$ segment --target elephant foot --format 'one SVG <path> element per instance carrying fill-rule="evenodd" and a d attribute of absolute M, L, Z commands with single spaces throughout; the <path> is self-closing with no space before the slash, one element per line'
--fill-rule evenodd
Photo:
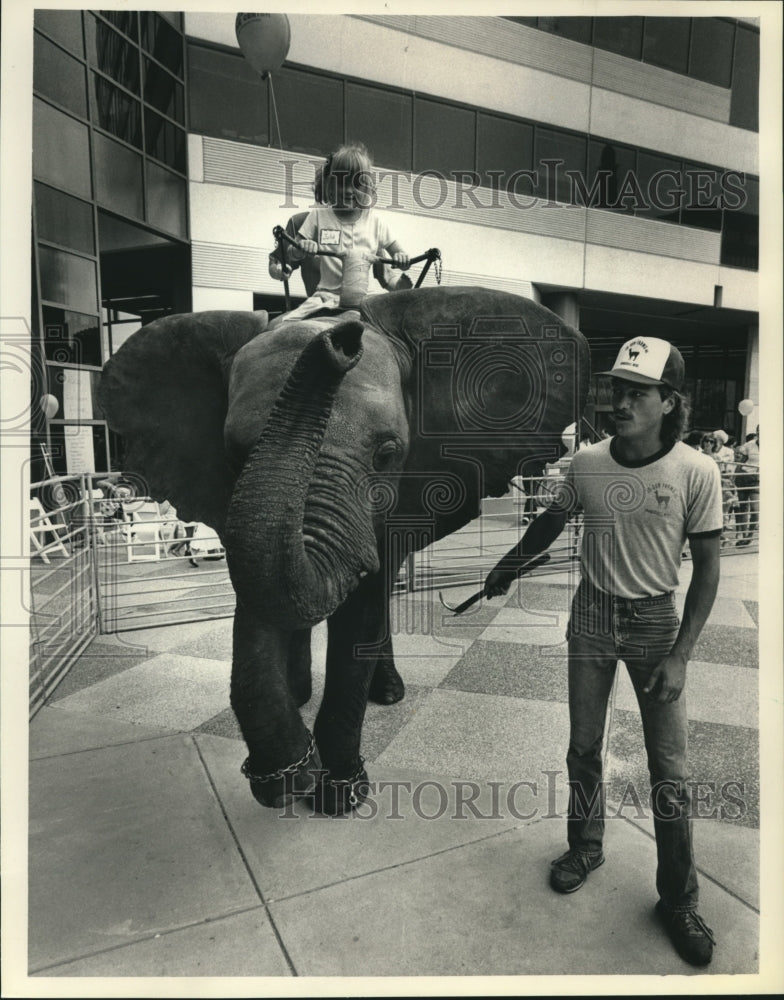
<path fill-rule="evenodd" d="M 299 799 L 312 795 L 317 791 L 323 771 L 319 755 L 314 742 L 311 736 L 308 750 L 301 760 L 285 768 L 266 774 L 258 774 L 253 771 L 250 764 L 250 756 L 246 759 L 241 768 L 241 772 L 248 778 L 252 795 L 262 806 L 281 809 Z"/>
<path fill-rule="evenodd" d="M 403 681 L 393 664 L 379 662 L 374 671 L 368 694 L 369 700 L 375 703 L 389 705 L 396 703 L 403 699 L 405 694 L 405 686 Z"/>
<path fill-rule="evenodd" d="M 354 810 L 358 805 L 366 800 L 370 792 L 368 777 L 362 757 L 357 771 L 350 779 L 333 779 L 323 776 L 317 786 L 313 795 L 313 810 L 327 816 L 338 816 L 347 814 Z"/>

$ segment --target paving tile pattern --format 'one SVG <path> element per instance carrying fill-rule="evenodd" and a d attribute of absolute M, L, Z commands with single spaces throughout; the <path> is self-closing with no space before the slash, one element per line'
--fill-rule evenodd
<path fill-rule="evenodd" d="M 395 706 L 368 705 L 362 741 L 370 777 L 403 789 L 398 823 L 378 785 L 374 814 L 333 820 L 307 815 L 302 802 L 288 818 L 256 805 L 238 768 L 246 753 L 229 702 L 231 618 L 103 636 L 91 645 L 31 726 L 29 974 L 39 976 L 510 975 L 588 973 L 697 974 L 675 956 L 653 918 L 655 851 L 648 818 L 629 808 L 606 829 L 608 864 L 590 877 L 593 888 L 563 899 L 547 888 L 548 861 L 563 850 L 568 714 L 564 630 L 571 597 L 570 575 L 532 580 L 503 600 L 478 603 L 465 617 L 454 618 L 433 592 L 404 595 L 393 602 L 398 667 L 407 684 L 406 698 Z M 723 581 L 718 602 L 698 644 L 689 677 L 690 761 L 704 819 L 695 833 L 704 902 L 722 947 L 708 972 L 755 973 L 757 965 L 759 779 L 757 607 L 753 576 L 739 573 Z M 649 788 L 639 715 L 621 665 L 606 734 L 606 776 L 611 804 L 620 801 L 630 781 L 643 804 Z M 311 728 L 323 693 L 326 629 L 321 625 L 312 632 L 313 696 L 301 713 Z M 453 606 L 473 592 L 467 587 L 446 589 L 441 596 Z M 478 798 L 463 816 L 465 790 Z"/>
<path fill-rule="evenodd" d="M 465 617 L 454 618 L 431 591 L 393 599 L 394 642 L 398 667 L 407 684 L 407 697 L 395 706 L 368 705 L 363 734 L 363 753 L 367 762 L 445 771 L 463 777 L 495 775 L 535 781 L 545 766 L 563 771 L 568 737 L 566 646 L 563 638 L 573 587 L 533 580 L 500 601 L 478 603 Z M 228 702 L 232 621 L 224 620 L 140 631 L 96 639 L 54 694 L 52 702 L 67 710 L 110 716 L 130 723 L 242 739 Z M 694 782 L 727 785 L 727 795 L 743 798 L 743 805 L 718 810 L 717 818 L 752 827 L 759 825 L 759 760 L 756 713 L 758 673 L 757 602 L 721 594 L 697 644 L 690 669 L 687 694 L 690 707 L 690 763 Z M 644 800 L 649 788 L 642 735 L 632 690 L 620 664 L 614 712 L 608 719 L 607 777 L 609 794 L 620 795 L 631 780 Z M 311 728 L 322 696 L 326 633 L 323 624 L 313 631 L 313 696 L 301 713 Z M 471 589 L 454 588 L 441 594 L 454 607 Z"/>

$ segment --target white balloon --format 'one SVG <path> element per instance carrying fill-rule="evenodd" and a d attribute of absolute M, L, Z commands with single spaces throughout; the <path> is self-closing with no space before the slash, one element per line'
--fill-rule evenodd
<path fill-rule="evenodd" d="M 55 416 L 59 409 L 59 403 L 56 397 L 51 394 L 47 394 L 41 397 L 40 404 L 41 408 L 45 415 L 47 420 L 51 420 Z"/>
<path fill-rule="evenodd" d="M 741 415 L 746 416 L 750 415 L 754 408 L 754 402 L 750 399 L 744 399 L 739 402 L 738 406 L 738 410 Z"/>
<path fill-rule="evenodd" d="M 250 65 L 265 79 L 269 74 L 278 70 L 287 56 L 290 44 L 290 24 L 287 16 L 282 14 L 238 13 L 235 20 L 235 32 L 239 46 Z"/>

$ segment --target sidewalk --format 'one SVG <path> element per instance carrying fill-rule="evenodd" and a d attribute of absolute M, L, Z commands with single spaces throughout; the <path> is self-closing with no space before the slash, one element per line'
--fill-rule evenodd
<path fill-rule="evenodd" d="M 433 592 L 401 596 L 394 606 L 396 655 L 408 694 L 396 707 L 369 706 L 362 747 L 377 794 L 358 816 L 335 819 L 310 816 L 303 802 L 288 816 L 258 806 L 238 769 L 246 754 L 228 703 L 231 648 L 231 619 L 99 637 L 31 723 L 29 843 L 29 973 L 35 977 L 156 976 L 174 977 L 642 975 L 752 974 L 758 971 L 759 814 L 757 692 L 757 556 L 724 558 L 719 598 L 690 665 L 691 760 L 694 780 L 716 783 L 693 830 L 701 879 L 701 911 L 718 939 L 714 961 L 704 972 L 683 964 L 654 919 L 656 853 L 651 826 L 624 793 L 630 780 L 645 804 L 648 786 L 635 703 L 624 670 L 620 670 L 607 748 L 609 798 L 625 808 L 607 824 L 606 863 L 576 895 L 560 897 L 548 887 L 549 861 L 565 850 L 565 758 L 568 724 L 563 634 L 570 590 L 567 574 L 532 579 L 504 601 L 478 606 L 460 620 L 449 617 Z M 302 713 L 311 725 L 323 689 L 324 626 L 314 631 L 314 697 Z M 455 604 L 473 590 L 467 586 L 444 593 Z"/>

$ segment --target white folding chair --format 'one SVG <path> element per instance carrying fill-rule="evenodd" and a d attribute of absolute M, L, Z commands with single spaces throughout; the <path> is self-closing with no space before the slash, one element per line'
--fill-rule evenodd
<path fill-rule="evenodd" d="M 143 561 L 156 561 L 160 559 L 163 551 L 162 521 L 158 504 L 154 502 L 145 502 L 133 507 L 130 522 L 126 524 L 127 562 Z"/>
<path fill-rule="evenodd" d="M 65 524 L 53 522 L 50 517 L 44 510 L 40 500 L 36 498 L 30 498 L 30 537 L 36 552 L 46 564 L 51 564 L 47 553 L 59 551 L 68 556 L 69 552 L 61 537 L 64 532 L 67 536 L 68 528 Z M 52 534 L 54 540 L 48 543 L 41 539 L 48 533 Z"/>

